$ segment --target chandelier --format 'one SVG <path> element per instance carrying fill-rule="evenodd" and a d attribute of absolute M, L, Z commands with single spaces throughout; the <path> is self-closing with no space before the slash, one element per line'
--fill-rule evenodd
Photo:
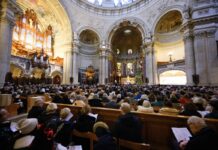
<path fill-rule="evenodd" d="M 34 54 L 31 60 L 32 66 L 34 68 L 36 67 L 42 69 L 48 69 L 49 67 L 49 57 L 45 52 L 44 54 L 44 49 L 42 49 L 40 53 L 36 52 Z"/>

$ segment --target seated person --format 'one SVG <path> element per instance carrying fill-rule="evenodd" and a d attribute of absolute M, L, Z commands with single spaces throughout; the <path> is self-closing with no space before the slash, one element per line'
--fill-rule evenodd
<path fill-rule="evenodd" d="M 21 134 L 18 136 L 13 146 L 13 149 L 17 149 L 34 150 L 39 150 L 44 148 L 44 147 L 40 141 L 41 141 L 41 139 L 38 133 L 37 127 L 38 123 L 37 119 L 35 118 L 31 118 L 27 119 L 23 119 L 18 122 L 18 129 L 19 129 Z"/>
<path fill-rule="evenodd" d="M 53 138 L 55 134 L 60 123 L 59 113 L 57 111 L 57 104 L 53 103 L 49 103 L 49 104 L 46 109 L 46 110 L 41 116 L 39 119 L 39 131 L 42 135 L 43 139 L 43 141 L 45 148 L 46 149 L 50 150 L 53 144 Z"/>
<path fill-rule="evenodd" d="M 143 102 L 143 106 L 138 106 L 138 108 L 137 112 L 148 113 L 154 113 L 153 107 L 151 107 L 151 105 L 149 101 L 148 100 L 144 100 Z"/>
<path fill-rule="evenodd" d="M 37 118 L 37 119 L 41 116 L 44 111 L 43 106 L 44 101 L 43 100 L 41 97 L 38 97 L 35 101 L 34 105 L 31 109 L 28 114 L 28 118 Z"/>
<path fill-rule="evenodd" d="M 83 96 L 77 95 L 74 102 L 73 101 L 73 106 L 79 106 L 84 107 L 86 105 L 84 101 L 83 102 L 82 97 Z"/>
<path fill-rule="evenodd" d="M 5 150 L 11 150 L 13 147 L 14 140 L 16 133 L 17 132 L 13 132 L 11 128 L 11 122 L 9 121 L 8 120 L 9 113 L 8 112 L 6 109 L 0 109 L 0 149 Z"/>
<path fill-rule="evenodd" d="M 94 146 L 94 150 L 116 150 L 117 148 L 116 143 L 111 134 L 109 130 L 109 128 L 107 124 L 103 122 L 98 122 L 94 124 L 93 131 L 96 135 L 98 137 L 98 141 Z"/>
<path fill-rule="evenodd" d="M 218 143 L 217 145 L 218 137 L 218 136 L 216 132 L 207 126 L 204 120 L 205 119 L 200 118 L 196 116 L 192 116 L 188 119 L 187 123 L 190 129 L 193 134 L 193 138 L 192 136 L 189 141 L 187 141 L 185 140 L 180 142 L 180 148 L 186 150 L 214 150 L 218 149 Z"/>
<path fill-rule="evenodd" d="M 89 105 L 85 105 L 83 108 L 82 106 L 81 113 L 78 118 L 75 125 L 75 129 L 79 131 L 84 132 L 90 131 L 91 133 L 94 124 L 96 120 L 96 118 L 92 116 L 89 115 L 89 114 L 91 111 L 91 107 Z"/>
<path fill-rule="evenodd" d="M 215 100 L 211 100 L 210 105 L 211 107 L 212 105 L 212 112 L 206 115 L 205 114 L 205 118 L 209 118 L 218 119 L 218 100 L 217 99 Z"/>
<path fill-rule="evenodd" d="M 89 114 L 91 111 L 91 107 L 89 105 L 85 105 L 81 110 L 81 113 L 78 118 L 74 126 L 74 129 L 81 132 L 92 132 L 93 126 L 95 124 L 96 118 L 92 116 L 89 115 Z M 77 137 L 73 137 L 74 139 L 75 144 L 78 145 L 82 145 L 83 150 L 87 150 L 91 149 L 89 147 L 89 140 L 82 138 Z"/>
<path fill-rule="evenodd" d="M 103 107 L 103 104 L 102 104 L 100 99 L 99 98 L 98 94 L 94 94 L 93 97 L 93 99 L 89 99 L 88 102 L 89 105 L 93 107 Z"/>
<path fill-rule="evenodd" d="M 119 105 L 117 103 L 117 96 L 115 95 L 113 95 L 110 101 L 107 103 L 105 105 L 106 108 L 110 108 L 119 109 Z"/>
<path fill-rule="evenodd" d="M 178 110 L 174 108 L 173 109 L 173 105 L 172 102 L 168 100 L 167 102 L 166 100 L 164 107 L 159 110 L 159 113 L 163 114 L 176 115 L 179 113 L 179 110 Z"/>
<path fill-rule="evenodd" d="M 203 117 L 201 115 L 197 110 L 196 106 L 192 103 L 185 103 L 184 106 L 184 110 L 183 111 L 179 113 L 179 115 L 190 116 L 194 116 Z"/>
<path fill-rule="evenodd" d="M 116 121 L 113 129 L 113 133 L 115 136 L 115 137 L 124 139 L 137 142 L 142 142 L 142 125 L 138 117 L 137 117 L 129 111 L 131 111 L 131 109 L 130 104 L 126 103 L 122 103 L 120 108 L 121 110 L 122 116 L 119 117 L 117 121 Z"/>
<path fill-rule="evenodd" d="M 55 139 L 56 142 L 61 144 L 66 147 L 69 146 L 70 142 L 72 142 L 72 136 L 73 126 L 73 122 L 71 120 L 73 116 L 73 114 L 72 114 L 70 109 L 68 108 L 65 108 L 61 109 L 60 115 L 61 121 L 60 125 L 58 127 L 56 134 L 54 135 Z"/>

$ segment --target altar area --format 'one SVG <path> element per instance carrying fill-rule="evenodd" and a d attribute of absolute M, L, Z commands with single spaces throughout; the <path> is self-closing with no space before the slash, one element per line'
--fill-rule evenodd
<path fill-rule="evenodd" d="M 122 77 L 121 80 L 121 84 L 135 84 L 136 82 L 135 77 L 131 77 L 127 76 L 128 77 Z"/>

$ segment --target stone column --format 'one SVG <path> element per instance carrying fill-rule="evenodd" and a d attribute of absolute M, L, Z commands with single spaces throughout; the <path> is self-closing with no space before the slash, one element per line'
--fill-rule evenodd
<path fill-rule="evenodd" d="M 149 81 L 149 85 L 152 85 L 157 84 L 157 68 L 156 53 L 153 46 L 155 44 L 152 42 L 148 42 L 146 43 L 145 44 L 145 49 L 146 53 L 145 58 L 146 66 L 145 64 L 146 68 L 145 66 L 146 70 L 146 77 L 147 77 Z"/>
<path fill-rule="evenodd" d="M 185 33 L 183 38 L 184 42 L 185 52 L 185 59 L 186 71 L 187 81 L 187 85 L 194 85 L 192 77 L 192 75 L 196 74 L 195 58 L 194 43 L 194 37 L 190 32 L 186 32 L 188 33 Z"/>
<path fill-rule="evenodd" d="M 78 72 L 79 74 L 78 70 L 79 72 L 78 64 L 78 60 L 79 46 L 78 40 L 76 40 L 74 41 L 73 54 L 73 76 L 74 82 L 72 83 L 76 84 L 80 83 L 78 81 Z"/>
<path fill-rule="evenodd" d="M 64 57 L 63 76 L 63 83 L 66 84 L 70 84 L 70 77 L 72 77 L 72 65 L 73 59 L 72 54 L 72 50 L 69 50 L 65 52 Z"/>
<path fill-rule="evenodd" d="M 2 86 L 4 84 L 5 78 L 6 73 L 9 72 L 10 68 L 10 60 L 11 56 L 12 40 L 13 28 L 15 25 L 15 15 L 22 12 L 21 10 L 15 2 L 11 0 L 1 0 L 0 5 L 0 69 L 1 67 L 0 76 L 0 86 Z"/>
<path fill-rule="evenodd" d="M 217 75 L 218 74 L 214 73 L 217 68 L 215 66 L 217 59 L 217 55 L 216 48 L 217 50 L 215 36 L 216 29 L 208 28 L 207 29 L 199 30 L 195 30 L 194 33 L 195 37 L 194 44 L 195 53 L 196 59 L 195 57 L 196 63 L 196 74 L 198 74 L 200 80 L 199 85 L 209 85 L 213 84 L 217 82 Z"/>
<path fill-rule="evenodd" d="M 100 46 L 99 50 L 100 62 L 99 77 L 99 83 L 101 84 L 105 84 L 106 77 L 107 79 L 108 77 L 108 59 L 109 49 L 107 45 L 106 45 L 104 41 L 103 41 L 101 45 Z"/>

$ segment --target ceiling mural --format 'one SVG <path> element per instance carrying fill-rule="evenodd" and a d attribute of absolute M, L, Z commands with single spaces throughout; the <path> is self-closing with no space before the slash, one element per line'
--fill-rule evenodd
<path fill-rule="evenodd" d="M 169 12 L 162 17 L 158 23 L 156 28 L 156 32 L 161 33 L 166 33 L 176 31 L 182 24 L 182 16 L 180 12 L 178 11 L 171 11 Z"/>

